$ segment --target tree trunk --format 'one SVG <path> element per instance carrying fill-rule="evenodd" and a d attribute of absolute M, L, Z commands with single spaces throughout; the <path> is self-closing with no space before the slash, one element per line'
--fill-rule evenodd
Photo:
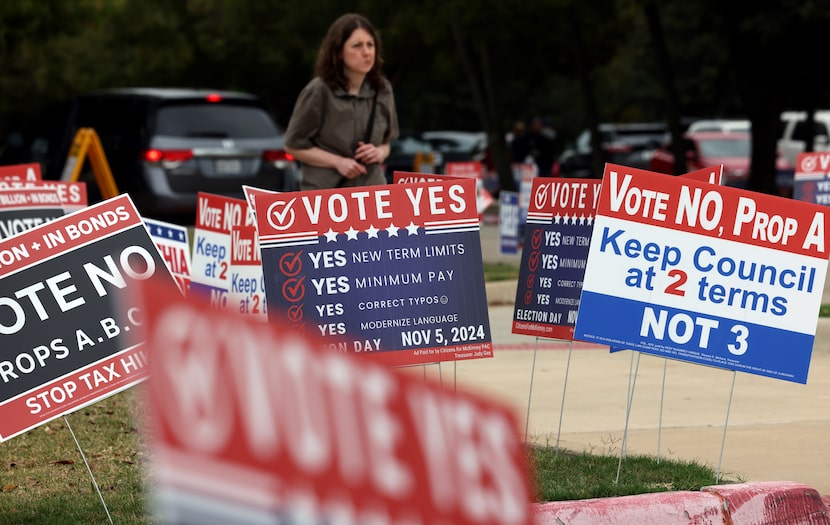
<path fill-rule="evenodd" d="M 656 3 L 650 0 L 643 8 L 656 58 L 659 72 L 667 102 L 667 107 L 669 119 L 669 126 L 672 138 L 671 148 L 674 158 L 674 174 L 679 175 L 687 173 L 687 166 L 682 137 L 683 132 L 680 121 L 680 107 L 671 60 L 666 45 L 662 25 Z"/>
<path fill-rule="evenodd" d="M 568 15 L 571 22 L 570 25 L 573 35 L 575 57 L 578 65 L 579 75 L 588 123 L 591 134 L 591 146 L 592 150 L 591 173 L 593 178 L 601 178 L 604 170 L 604 157 L 599 129 L 599 118 L 593 91 L 593 85 L 591 77 L 591 66 L 583 39 L 579 17 L 573 5 L 568 6 Z"/>
<path fill-rule="evenodd" d="M 515 191 L 515 185 L 509 163 L 504 131 L 503 126 L 497 117 L 490 111 L 490 107 L 495 107 L 494 96 L 492 87 L 492 81 L 489 77 L 489 62 L 486 56 L 486 49 L 483 49 L 481 59 L 483 70 L 480 78 L 473 65 L 468 46 L 463 34 L 457 23 L 451 21 L 450 28 L 457 47 L 460 61 L 468 80 L 476 109 L 483 128 L 486 132 L 491 153 L 500 184 L 500 188 L 509 191 Z"/>

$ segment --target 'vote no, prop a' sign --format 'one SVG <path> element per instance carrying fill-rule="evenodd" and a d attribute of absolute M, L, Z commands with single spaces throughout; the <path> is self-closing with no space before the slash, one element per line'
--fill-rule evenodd
<path fill-rule="evenodd" d="M 460 180 L 263 195 L 256 196 L 256 213 L 269 319 L 287 317 L 295 330 L 310 331 L 319 336 L 337 338 L 336 349 L 348 353 L 359 353 L 391 365 L 493 357 L 475 197 L 475 180 Z"/>
<path fill-rule="evenodd" d="M 826 207 L 608 164 L 605 171 L 584 280 L 575 338 L 703 364 L 802 383 L 806 381 L 827 265 L 828 251 L 825 235 L 829 225 Z"/>

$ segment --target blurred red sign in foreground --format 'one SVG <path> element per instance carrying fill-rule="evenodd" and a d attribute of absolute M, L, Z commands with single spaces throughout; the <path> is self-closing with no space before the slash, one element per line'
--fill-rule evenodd
<path fill-rule="evenodd" d="M 446 389 L 420 376 L 327 350 L 316 340 L 271 323 L 265 324 L 211 308 L 205 303 L 147 284 L 140 289 L 146 318 L 142 333 L 151 370 L 146 390 L 154 472 L 156 509 L 164 523 L 280 523 L 531 524 L 533 493 L 517 422 L 510 409 L 477 396 Z"/>

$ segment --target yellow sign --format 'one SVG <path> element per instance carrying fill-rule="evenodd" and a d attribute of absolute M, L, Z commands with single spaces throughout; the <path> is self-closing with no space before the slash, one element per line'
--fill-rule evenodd
<path fill-rule="evenodd" d="M 62 175 L 61 180 L 71 182 L 78 182 L 85 160 L 88 155 L 95 180 L 103 199 L 107 199 L 117 196 L 119 192 L 114 180 L 100 140 L 94 129 L 90 128 L 80 128 L 77 132 L 69 151 Z"/>

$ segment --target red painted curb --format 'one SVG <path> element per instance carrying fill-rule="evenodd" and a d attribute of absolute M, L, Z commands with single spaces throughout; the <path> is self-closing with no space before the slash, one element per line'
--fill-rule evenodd
<path fill-rule="evenodd" d="M 826 505 L 817 491 L 809 486 L 794 482 L 780 481 L 778 482 L 762 482 L 704 487 L 702 491 L 718 495 L 724 502 L 724 506 L 734 525 L 767 525 L 802 524 L 817 525 L 830 524 L 830 517 Z"/>
<path fill-rule="evenodd" d="M 535 525 L 641 525 L 650 523 L 664 525 L 702 525 L 727 523 L 721 505 L 721 499 L 715 494 L 691 491 L 678 491 L 618 497 L 543 503 L 536 504 L 535 513 Z"/>
<path fill-rule="evenodd" d="M 787 481 L 774 482 L 759 482 L 705 487 L 700 491 L 684 491 L 657 493 L 623 497 L 540 503 L 535 505 L 536 525 L 639 525 L 652 523 L 663 525 L 700 525 L 717 524 L 740 525 L 830 525 L 830 517 L 826 503 L 815 489 L 803 484 Z"/>

